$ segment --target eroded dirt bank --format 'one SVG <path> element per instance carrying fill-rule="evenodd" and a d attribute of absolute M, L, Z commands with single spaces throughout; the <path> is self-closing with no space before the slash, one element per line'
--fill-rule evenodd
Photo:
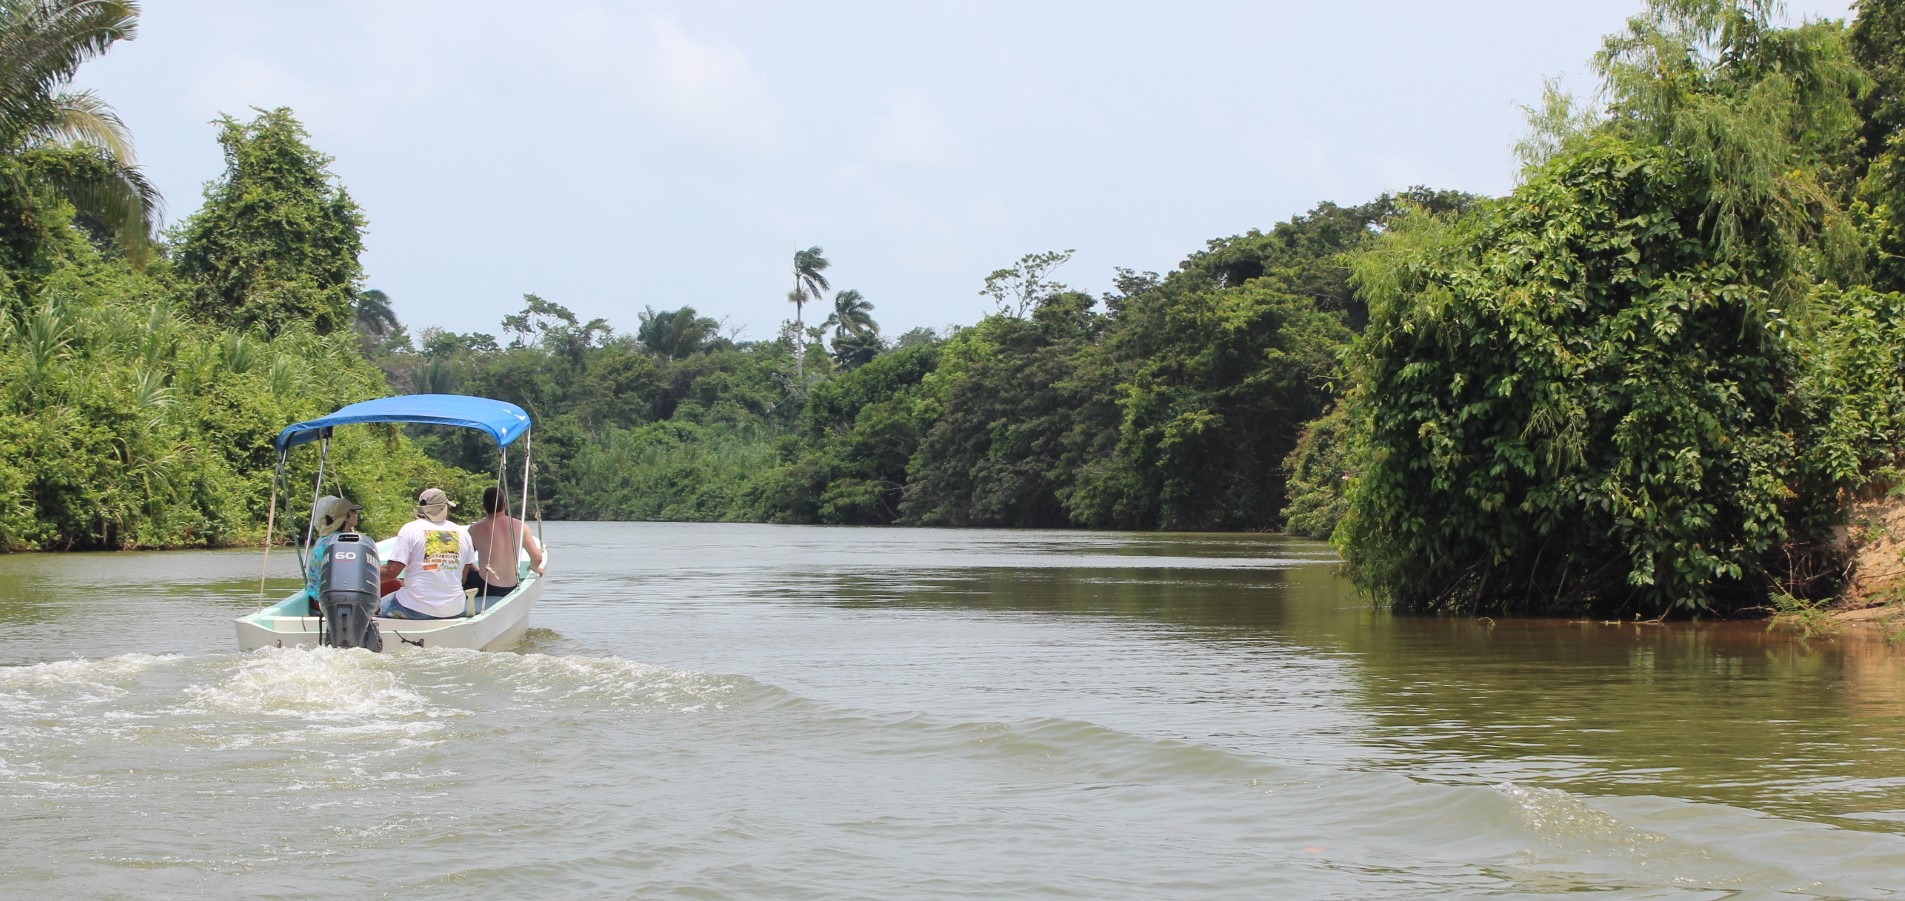
<path fill-rule="evenodd" d="M 1854 505 L 1846 525 L 1841 527 L 1837 539 L 1840 551 L 1849 564 L 1847 584 L 1833 612 L 1833 619 L 1841 624 L 1872 623 L 1905 631 L 1905 493 L 1895 489 Z"/>

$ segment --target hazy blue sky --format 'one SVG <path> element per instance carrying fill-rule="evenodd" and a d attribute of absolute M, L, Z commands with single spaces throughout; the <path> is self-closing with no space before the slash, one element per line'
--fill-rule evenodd
<path fill-rule="evenodd" d="M 1586 60 L 1641 2 L 1518 0 L 1113 3 L 1097 2 L 471 2 L 148 0 L 138 38 L 81 69 L 78 84 L 96 89 L 122 113 L 174 222 L 193 212 L 223 165 L 211 119 L 260 107 L 290 106 L 368 216 L 368 285 L 388 292 L 405 324 L 494 333 L 529 291 L 632 332 L 641 309 L 691 306 L 761 340 L 791 316 L 789 261 L 797 248 L 824 246 L 834 287 L 861 289 L 886 333 L 975 322 L 991 307 L 978 293 L 986 274 L 1031 251 L 1077 248 L 1060 280 L 1100 294 L 1117 266 L 1166 272 L 1210 239 L 1270 226 L 1327 200 L 1349 205 L 1416 184 L 1497 195 L 1513 184 L 1512 147 L 1546 76 L 1589 89 Z M 1845 0 L 1790 2 L 1793 18 L 1846 17 Z"/>

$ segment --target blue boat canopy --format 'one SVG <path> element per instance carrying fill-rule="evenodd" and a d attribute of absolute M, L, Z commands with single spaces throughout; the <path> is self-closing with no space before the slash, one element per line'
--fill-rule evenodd
<path fill-rule="evenodd" d="M 414 423 L 447 425 L 477 429 L 488 433 L 500 447 L 508 445 L 529 428 L 531 423 L 528 414 L 515 404 L 481 397 L 438 394 L 425 394 L 380 398 L 352 404 L 324 417 L 287 426 L 276 438 L 275 444 L 281 452 L 324 436 L 333 426 L 360 423 Z"/>

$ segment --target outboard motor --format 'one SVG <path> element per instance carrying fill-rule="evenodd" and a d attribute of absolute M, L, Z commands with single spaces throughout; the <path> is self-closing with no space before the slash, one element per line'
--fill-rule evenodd
<path fill-rule="evenodd" d="M 329 564 L 321 587 L 320 610 L 322 619 L 321 644 L 344 648 L 362 648 L 375 652 L 382 651 L 382 640 L 373 616 L 380 600 L 380 561 L 376 545 L 368 536 L 351 532 L 343 532 L 336 535 L 331 546 Z"/>

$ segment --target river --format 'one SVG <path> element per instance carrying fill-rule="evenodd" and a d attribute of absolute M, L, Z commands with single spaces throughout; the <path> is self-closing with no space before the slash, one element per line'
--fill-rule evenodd
<path fill-rule="evenodd" d="M 1759 624 L 1402 618 L 1373 609 L 1338 577 L 1327 545 L 1272 536 L 922 530 L 715 525 L 558 523 L 547 526 L 552 579 L 518 653 L 236 650 L 232 618 L 258 605 L 259 554 L 245 551 L 0 556 L 0 894 L 11 897 L 1031 898 L 1308 898 L 1519 897 L 1591 892 L 1605 898 L 1893 898 L 1905 893 L 1905 655 L 1871 632 L 1807 640 Z M 297 584 L 295 559 L 280 551 L 270 561 L 273 596 Z"/>

